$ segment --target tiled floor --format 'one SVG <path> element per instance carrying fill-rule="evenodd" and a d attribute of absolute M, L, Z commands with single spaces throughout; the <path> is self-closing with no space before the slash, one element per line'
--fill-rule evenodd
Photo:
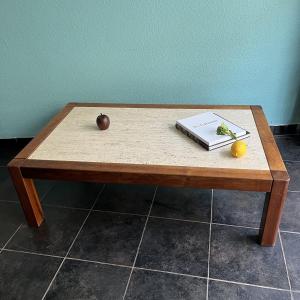
<path fill-rule="evenodd" d="M 5 164 L 18 149 L 8 148 L 0 158 L 0 299 L 105 299 L 185 299 L 296 299 L 300 299 L 300 136 L 277 136 L 276 138 L 291 176 L 290 189 L 281 225 L 279 238 L 274 248 L 260 247 L 257 243 L 257 234 L 265 195 L 256 193 L 216 190 L 179 189 L 149 186 L 137 186 L 38 181 L 37 185 L 46 215 L 46 222 L 38 229 L 28 228 L 8 174 Z"/>

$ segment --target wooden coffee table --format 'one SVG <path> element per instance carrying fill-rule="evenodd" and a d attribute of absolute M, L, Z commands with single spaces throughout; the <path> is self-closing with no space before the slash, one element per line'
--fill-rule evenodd
<path fill-rule="evenodd" d="M 80 181 L 149 184 L 171 186 L 267 192 L 260 230 L 260 243 L 264 246 L 274 246 L 290 179 L 262 109 L 260 106 L 216 106 L 194 105 L 150 105 L 69 103 L 49 123 L 9 164 L 10 173 L 20 199 L 28 224 L 37 227 L 43 222 L 44 216 L 40 201 L 32 179 L 69 180 Z M 231 158 L 228 146 L 209 152 L 185 136 L 175 128 L 175 120 L 206 111 L 213 111 L 250 131 L 252 136 L 248 139 L 248 155 L 239 159 Z M 108 130 L 100 131 L 97 127 L 95 121 L 100 112 L 110 116 L 111 124 Z"/>

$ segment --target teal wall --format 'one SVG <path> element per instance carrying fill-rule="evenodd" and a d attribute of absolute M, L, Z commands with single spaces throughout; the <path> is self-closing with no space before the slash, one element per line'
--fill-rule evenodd
<path fill-rule="evenodd" d="M 65 103 L 71 101 L 142 102 L 160 103 L 259 104 L 264 107 L 269 120 L 273 124 L 300 122 L 300 108 L 296 102 L 300 80 L 300 0 L 294 0 L 153 0 L 0 0 L 0 138 L 11 137 L 25 137 L 34 135 L 47 120 Z"/>

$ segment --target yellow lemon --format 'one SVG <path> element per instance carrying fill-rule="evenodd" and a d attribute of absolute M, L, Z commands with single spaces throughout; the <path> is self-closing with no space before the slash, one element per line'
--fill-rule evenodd
<path fill-rule="evenodd" d="M 245 142 L 243 141 L 237 141 L 233 143 L 231 147 L 231 152 L 232 156 L 237 158 L 241 157 L 246 154 L 247 148 L 247 146 Z"/>

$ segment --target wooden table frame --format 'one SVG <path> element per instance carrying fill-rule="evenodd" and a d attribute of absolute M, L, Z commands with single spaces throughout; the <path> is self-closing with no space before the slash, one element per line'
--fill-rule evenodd
<path fill-rule="evenodd" d="M 222 105 L 218 106 L 206 105 L 164 105 L 142 104 L 69 103 L 45 127 L 8 165 L 11 176 L 17 192 L 29 226 L 39 227 L 44 219 L 43 212 L 33 179 L 67 180 L 76 181 L 85 181 L 105 183 L 123 183 L 152 184 L 168 186 L 206 188 L 241 190 L 250 191 L 267 192 L 260 228 L 260 243 L 264 246 L 271 246 L 275 244 L 282 211 L 288 190 L 289 178 L 288 174 L 267 121 L 260 106 L 242 106 Z M 34 151 L 74 107 L 98 107 L 132 107 L 194 109 L 251 109 L 261 140 L 269 166 L 269 170 L 247 170 L 193 167 L 161 166 L 83 162 L 72 162 L 37 160 L 27 159 Z"/>

